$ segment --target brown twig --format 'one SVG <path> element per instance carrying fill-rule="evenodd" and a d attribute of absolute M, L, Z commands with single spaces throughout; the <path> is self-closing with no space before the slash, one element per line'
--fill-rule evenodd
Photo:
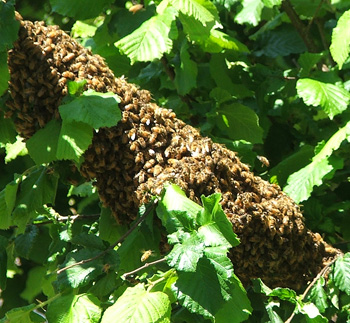
<path fill-rule="evenodd" d="M 301 299 L 303 301 L 306 297 L 311 289 L 321 277 L 325 275 L 330 268 L 330 267 L 338 258 L 337 256 L 321 270 L 309 285 L 304 292 Z M 290 323 L 294 317 L 296 313 L 294 310 L 293 312 L 289 318 L 284 322 L 286 323 Z"/>
<path fill-rule="evenodd" d="M 306 28 L 306 33 L 309 33 L 309 31 L 313 22 L 315 19 L 317 15 L 323 4 L 324 0 L 320 0 L 319 4 L 316 9 L 312 18 L 309 22 Z"/>
<path fill-rule="evenodd" d="M 164 257 L 162 258 L 152 262 L 147 263 L 140 267 L 134 270 L 124 274 L 123 275 L 122 277 L 125 278 L 128 276 L 135 274 L 135 273 L 144 269 L 150 266 L 152 266 L 159 263 L 163 262 L 167 259 Z"/>
<path fill-rule="evenodd" d="M 289 0 L 284 0 L 281 5 L 283 9 L 286 13 L 291 21 L 292 24 L 295 28 L 303 40 L 309 52 L 314 53 L 318 52 L 317 48 L 313 40 L 308 32 L 308 29 L 301 20 L 295 11 Z"/>
<path fill-rule="evenodd" d="M 57 275 L 58 275 L 66 270 L 79 265 L 82 265 L 97 259 L 102 256 L 109 252 L 109 251 L 114 249 L 117 245 L 126 239 L 126 237 L 130 235 L 137 227 L 146 217 L 151 211 L 157 203 L 158 201 L 159 200 L 155 199 L 152 205 L 148 207 L 144 214 L 137 220 L 129 230 L 112 245 L 111 245 L 105 250 L 101 252 L 95 256 L 87 259 L 82 260 L 65 267 L 58 270 L 57 271 Z"/>

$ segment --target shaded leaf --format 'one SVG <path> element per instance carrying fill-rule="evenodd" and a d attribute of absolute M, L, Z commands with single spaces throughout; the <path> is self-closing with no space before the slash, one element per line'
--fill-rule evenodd
<path fill-rule="evenodd" d="M 8 82 L 10 78 L 9 71 L 7 65 L 7 53 L 6 51 L 2 52 L 0 50 L 0 76 L 1 74 L 0 83 L 0 97 L 8 88 Z M 1 130 L 0 131 L 0 142 L 3 142 L 3 130 Z M 0 129 L 1 129 L 1 124 L 7 122 L 5 123 L 9 123 L 9 121 L 1 120 L 2 118 L 0 120 Z M 1 7 L 1 2 L 0 5 Z M 1 20 L 0 23 L 1 25 Z M 1 31 L 1 26 L 0 29 Z"/>
<path fill-rule="evenodd" d="M 350 10 L 344 12 L 337 22 L 337 26 L 333 29 L 332 34 L 332 39 L 330 49 L 331 54 L 333 58 L 338 64 L 340 69 L 341 69 L 346 59 L 348 58 L 350 50 L 350 32 L 349 28 L 350 20 Z"/>
<path fill-rule="evenodd" d="M 127 288 L 123 294 L 113 305 L 108 308 L 103 315 L 101 323 L 107 323 L 114 322 L 117 317 L 119 323 L 148 323 L 150 322 L 165 323 L 170 323 L 171 305 L 168 297 L 165 293 L 159 292 L 147 292 L 142 284 L 138 284 L 137 286 Z"/>
<path fill-rule="evenodd" d="M 325 111 L 331 120 L 334 116 L 344 111 L 347 107 L 349 103 L 350 99 L 350 94 L 346 90 L 339 87 L 335 85 L 328 83 L 324 83 L 316 80 L 310 79 L 304 78 L 306 79 L 299 79 L 297 82 L 297 91 L 299 96 L 304 100 L 305 104 L 315 106 L 321 106 L 324 111 Z"/>
<path fill-rule="evenodd" d="M 95 17 L 99 15 L 103 10 L 105 8 L 110 5 L 114 1 L 110 0 L 101 0 L 97 1 L 93 0 L 73 0 L 75 1 L 67 0 L 50 0 L 51 8 L 52 6 L 52 11 L 56 12 L 64 16 L 72 17 L 78 20 L 83 20 Z"/>
<path fill-rule="evenodd" d="M 19 25 L 20 25 L 19 21 L 15 20 L 15 11 L 14 7 L 15 1 L 11 0 L 6 2 L 1 1 L 0 4 L 0 52 L 5 52 L 11 48 L 12 48 L 12 43 L 17 39 L 18 35 Z M 0 86 L 0 94 L 3 92 Z M 2 76 L 5 74 L 1 74 Z M 5 55 L 6 58 L 6 52 Z"/>

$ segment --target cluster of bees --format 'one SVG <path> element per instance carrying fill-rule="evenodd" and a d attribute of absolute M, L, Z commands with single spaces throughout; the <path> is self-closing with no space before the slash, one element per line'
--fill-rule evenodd
<path fill-rule="evenodd" d="M 103 92 L 112 91 L 121 97 L 122 120 L 113 127 L 100 129 L 94 135 L 92 144 L 85 153 L 85 160 L 80 169 L 82 175 L 95 181 L 102 202 L 112 210 L 118 223 L 130 223 L 137 216 L 139 205 L 149 201 L 151 196 L 160 193 L 165 182 L 170 181 L 180 186 L 192 200 L 200 203 L 200 196 L 220 192 L 222 196 L 222 207 L 241 241 L 240 245 L 231 250 L 230 257 L 234 264 L 235 272 L 245 283 L 255 277 L 260 277 L 270 286 L 285 286 L 297 288 L 313 277 L 328 260 L 339 252 L 325 243 L 319 234 L 312 233 L 305 228 L 303 217 L 298 206 L 276 185 L 271 184 L 254 175 L 244 163 L 231 151 L 207 138 L 202 137 L 198 131 L 177 118 L 174 112 L 159 107 L 151 101 L 150 92 L 139 89 L 122 78 L 116 79 L 100 57 L 91 53 L 55 26 L 45 26 L 40 22 L 21 21 L 20 37 L 9 54 L 9 66 L 11 74 L 10 88 L 12 99 L 8 103 L 9 109 L 8 114 L 14 118 L 19 133 L 26 139 L 53 118 L 59 118 L 57 108 L 67 91 L 66 84 L 68 79 L 74 80 L 87 79 L 87 87 Z"/>

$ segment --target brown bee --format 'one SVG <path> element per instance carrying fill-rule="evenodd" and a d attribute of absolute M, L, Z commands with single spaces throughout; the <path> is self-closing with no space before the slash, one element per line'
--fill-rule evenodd
<path fill-rule="evenodd" d="M 259 156 L 258 154 L 257 158 L 264 166 L 269 167 L 270 165 L 269 161 L 266 157 L 262 156 Z"/>
<path fill-rule="evenodd" d="M 133 151 L 139 151 L 139 144 L 136 142 L 132 142 L 130 145 L 130 150 Z"/>
<path fill-rule="evenodd" d="M 143 7 L 143 4 L 136 4 L 132 5 L 129 9 L 129 11 L 133 13 L 134 14 L 142 9 L 143 9 L 144 5 Z"/>
<path fill-rule="evenodd" d="M 137 164 L 141 163 L 142 165 L 144 162 L 144 157 L 142 152 L 138 152 L 135 158 L 135 163 Z"/>
<path fill-rule="evenodd" d="M 139 144 L 142 148 L 146 148 L 147 145 L 145 139 L 143 137 L 139 137 L 141 138 L 138 138 L 138 142 Z"/>
<path fill-rule="evenodd" d="M 62 58 L 62 62 L 65 63 L 66 63 L 72 60 L 75 56 L 75 55 L 74 53 L 70 53 L 66 55 Z"/>
<path fill-rule="evenodd" d="M 75 75 L 73 73 L 68 71 L 64 71 L 62 74 L 63 77 L 70 79 L 74 79 L 75 77 Z"/>
<path fill-rule="evenodd" d="M 157 138 L 157 133 L 154 133 L 153 131 L 149 137 L 148 141 L 150 144 L 154 144 L 156 142 Z"/>
<path fill-rule="evenodd" d="M 154 166 L 156 162 L 155 159 L 151 159 L 147 161 L 144 166 L 145 169 L 148 169 Z"/>
<path fill-rule="evenodd" d="M 155 165 L 153 169 L 153 176 L 157 177 L 162 171 L 164 169 L 159 165 Z"/>

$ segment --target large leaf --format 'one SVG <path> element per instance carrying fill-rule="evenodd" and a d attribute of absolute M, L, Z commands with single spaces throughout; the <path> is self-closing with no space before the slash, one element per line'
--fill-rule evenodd
<path fill-rule="evenodd" d="M 5 52 L 12 47 L 12 43 L 18 38 L 19 21 L 15 20 L 14 5 L 15 1 L 11 0 L 6 3 L 2 1 L 0 3 L 0 52 Z M 0 95 L 2 92 L 0 87 L 0 89 Z M 6 53 L 5 56 L 6 58 Z"/>
<path fill-rule="evenodd" d="M 338 258 L 334 264 L 333 271 L 333 277 L 335 285 L 341 290 L 345 292 L 349 295 L 350 295 L 350 253 L 346 253 L 343 257 Z"/>
<path fill-rule="evenodd" d="M 324 176 L 333 170 L 334 166 L 330 162 L 330 156 L 332 155 L 333 151 L 338 149 L 340 145 L 345 139 L 349 140 L 350 128 L 350 121 L 345 126 L 337 131 L 327 142 L 322 148 L 313 158 L 310 164 L 289 176 L 287 183 L 283 190 L 298 203 L 309 198 L 314 186 L 318 186 L 322 184 Z"/>
<path fill-rule="evenodd" d="M 243 0 L 242 3 L 243 7 L 241 11 L 235 16 L 235 21 L 240 24 L 249 24 L 255 26 L 257 26 L 261 19 L 261 13 L 264 6 L 264 4 L 262 0 Z"/>
<path fill-rule="evenodd" d="M 158 14 L 145 21 L 140 27 L 130 34 L 115 43 L 115 45 L 119 50 L 130 58 L 132 64 L 138 61 L 151 61 L 155 59 L 160 59 L 164 53 L 169 53 L 172 48 L 172 39 L 177 38 L 177 31 L 175 25 L 175 18 L 177 14 L 176 9 L 169 7 L 162 14 Z"/>
<path fill-rule="evenodd" d="M 6 319 L 2 322 L 11 323 L 33 323 L 46 322 L 45 318 L 44 318 L 40 315 L 32 311 L 36 308 L 36 304 L 29 304 L 31 305 L 11 309 L 11 310 L 7 312 L 5 317 Z"/>
<path fill-rule="evenodd" d="M 94 296 L 90 294 L 86 294 L 74 295 L 74 293 L 69 293 L 71 294 L 64 295 L 57 298 L 50 303 L 49 304 L 46 312 L 46 316 L 49 322 L 62 323 L 83 323 L 87 322 L 92 323 L 99 323 L 102 311 L 99 300 Z"/>
<path fill-rule="evenodd" d="M 90 90 L 88 90 L 72 101 L 59 107 L 60 114 L 64 122 L 72 122 L 72 121 L 85 123 L 96 129 L 103 127 L 111 127 L 116 125 L 121 118 L 121 113 L 118 104 L 120 100 L 118 96 L 111 92 L 105 93 L 101 93 Z"/>
<path fill-rule="evenodd" d="M 334 116 L 344 111 L 347 107 L 349 103 L 350 99 L 350 94 L 344 89 L 332 84 L 328 83 L 324 83 L 316 80 L 306 78 L 298 80 L 297 85 L 297 91 L 299 96 L 304 100 L 305 104 L 315 106 L 321 106 L 324 111 L 325 111 L 331 120 Z"/>
<path fill-rule="evenodd" d="M 328 308 L 328 304 L 327 295 L 325 289 L 323 288 L 325 281 L 325 280 L 322 276 L 313 287 L 308 295 L 307 300 L 309 300 L 315 304 L 321 313 L 324 313 L 327 308 Z"/>
<path fill-rule="evenodd" d="M 244 140 L 248 141 L 252 143 L 262 143 L 263 129 L 259 126 L 259 122 L 258 117 L 254 111 L 248 107 L 243 105 L 239 103 L 235 103 L 231 104 L 224 104 L 220 106 L 217 110 L 216 117 L 216 124 L 225 135 L 226 133 L 228 137 L 233 140 Z"/>
<path fill-rule="evenodd" d="M 85 285 L 102 273 L 103 265 L 103 257 L 100 257 L 92 261 L 82 264 L 74 266 L 65 270 L 59 274 L 55 283 L 59 290 L 64 290 L 68 288 L 77 288 Z M 75 250 L 68 253 L 65 262 L 59 267 L 64 268 L 86 259 L 92 258 L 101 253 L 101 250 L 95 249 L 90 249 L 86 248 L 86 249 Z"/>
<path fill-rule="evenodd" d="M 90 18 L 96 17 L 101 13 L 103 9 L 108 7 L 114 0 L 101 0 L 97 1 L 95 0 L 73 0 L 75 1 L 67 0 L 50 0 L 51 7 L 53 11 L 65 16 L 74 17 L 72 18 L 83 20 Z"/>
<path fill-rule="evenodd" d="M 170 323 L 171 305 L 168 296 L 162 292 L 147 292 L 142 284 L 139 284 L 134 287 L 129 287 L 115 303 L 104 312 L 101 323 L 109 323 L 118 321 L 118 323 L 150 323 L 148 322 L 166 323 Z"/>
<path fill-rule="evenodd" d="M 350 21 L 350 9 L 342 14 L 338 21 L 337 26 L 333 29 L 332 36 L 332 40 L 330 48 L 330 51 L 333 58 L 338 64 L 340 69 L 341 69 L 345 61 L 349 55 L 350 49 L 350 31 L 349 27 Z"/>

